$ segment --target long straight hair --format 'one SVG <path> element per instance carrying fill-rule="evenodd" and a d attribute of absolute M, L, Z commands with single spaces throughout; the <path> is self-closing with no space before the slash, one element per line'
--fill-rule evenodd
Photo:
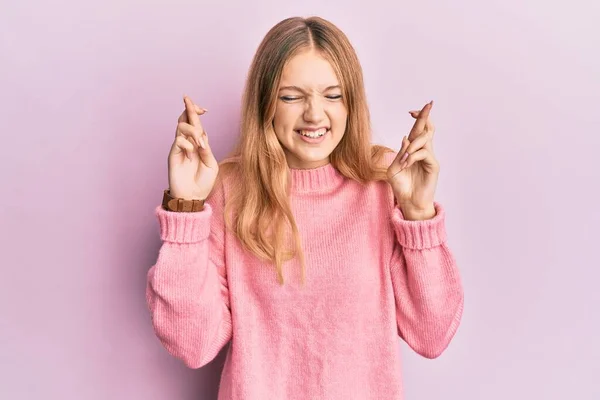
<path fill-rule="evenodd" d="M 331 22 L 318 17 L 305 18 L 295 17 L 283 20 L 270 29 L 260 44 L 250 66 L 242 101 L 241 136 L 233 154 L 222 162 L 220 172 L 226 176 L 235 175 L 235 180 L 240 182 L 240 190 L 234 190 L 225 207 L 225 218 L 227 226 L 237 236 L 244 248 L 260 258 L 273 263 L 279 284 L 284 284 L 283 266 L 286 261 L 298 256 L 302 269 L 302 280 L 304 284 L 306 271 L 299 232 L 289 203 L 290 185 L 290 174 L 284 151 L 274 132 L 273 123 L 279 86 L 283 68 L 292 57 L 306 50 L 315 50 L 330 62 L 340 82 L 342 97 L 348 112 L 346 131 L 342 139 L 330 156 L 330 162 L 343 176 L 361 183 L 386 179 L 386 168 L 381 163 L 384 154 L 392 149 L 371 144 L 370 118 L 364 86 L 362 69 L 355 51 L 345 34 Z"/>

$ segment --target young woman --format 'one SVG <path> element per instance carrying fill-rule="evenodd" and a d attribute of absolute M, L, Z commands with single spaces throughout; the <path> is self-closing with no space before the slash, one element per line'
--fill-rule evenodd
<path fill-rule="evenodd" d="M 434 198 L 439 169 L 432 147 L 434 127 L 429 117 L 432 103 L 410 113 L 416 121 L 397 152 L 371 143 L 370 123 L 361 67 L 348 39 L 333 23 L 317 18 L 289 18 L 272 27 L 260 45 L 251 65 L 243 99 L 241 136 L 234 155 L 218 165 L 199 117 L 207 111 L 186 98 L 168 159 L 170 188 L 164 192 L 163 203 L 156 211 L 163 243 L 156 264 L 148 271 L 147 298 L 156 334 L 166 349 L 192 369 L 206 365 L 231 341 L 221 379 L 219 399 L 269 400 L 314 399 L 402 399 L 401 365 L 398 336 L 423 357 L 436 358 L 447 348 L 460 323 L 463 306 L 463 291 L 457 266 L 446 240 L 444 209 Z"/>

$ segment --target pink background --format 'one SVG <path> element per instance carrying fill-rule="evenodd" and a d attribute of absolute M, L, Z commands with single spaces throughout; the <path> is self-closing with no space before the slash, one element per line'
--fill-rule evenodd
<path fill-rule="evenodd" d="M 0 399 L 215 399 L 223 353 L 203 370 L 190 370 L 164 352 L 152 330 L 144 299 L 145 274 L 157 255 L 159 242 L 154 210 L 166 185 L 166 159 L 185 92 L 210 112 L 203 118 L 219 160 L 231 149 L 236 137 L 241 90 L 250 60 L 261 38 L 272 25 L 289 15 L 323 15 L 345 30 L 356 47 L 364 67 L 376 140 L 396 148 L 412 123 L 407 111 L 435 99 L 436 149 L 442 168 L 437 199 L 447 206 L 449 237 L 464 276 L 466 307 L 462 325 L 450 348 L 437 361 L 423 359 L 399 345 L 405 356 L 406 399 L 579 399 L 600 399 L 599 227 L 600 177 L 597 152 L 600 145 L 600 7 L 597 1 L 447 1 L 391 2 L 305 1 L 295 4 L 281 1 L 221 2 L 114 0 L 91 2 L 66 0 L 5 2 L 0 7 L 1 240 L 0 315 Z"/>

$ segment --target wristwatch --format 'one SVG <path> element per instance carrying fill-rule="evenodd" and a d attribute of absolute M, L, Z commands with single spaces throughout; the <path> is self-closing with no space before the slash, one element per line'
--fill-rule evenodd
<path fill-rule="evenodd" d="M 180 198 L 175 198 L 171 196 L 169 189 L 164 190 L 162 205 L 163 209 L 170 211 L 183 212 L 196 212 L 204 210 L 204 204 L 205 200 L 199 200 L 195 199 L 191 200 L 187 200 Z"/>

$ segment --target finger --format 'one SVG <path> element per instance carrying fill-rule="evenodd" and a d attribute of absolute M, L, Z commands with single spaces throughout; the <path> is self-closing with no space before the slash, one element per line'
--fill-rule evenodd
<path fill-rule="evenodd" d="M 218 168 L 218 163 L 208 143 L 208 141 L 206 141 L 206 148 L 202 149 L 199 149 L 199 154 L 202 161 L 207 167 L 212 168 Z M 207 137 L 205 134 L 205 139 L 207 139 Z"/>
<path fill-rule="evenodd" d="M 401 165 L 405 162 L 407 157 L 408 157 L 408 153 L 406 153 L 407 148 L 409 147 L 410 143 L 410 142 L 405 135 L 402 140 L 402 145 L 400 150 L 398 153 L 397 158 L 399 161 L 399 165 Z"/>
<path fill-rule="evenodd" d="M 404 169 L 409 168 L 415 163 L 420 161 L 424 161 L 428 164 L 432 165 L 436 165 L 437 163 L 432 153 L 425 148 L 421 148 L 421 149 L 409 155 L 403 166 L 400 168 Z"/>
<path fill-rule="evenodd" d="M 425 131 L 425 133 L 419 136 L 414 140 L 411 142 L 406 151 L 406 154 L 411 154 L 425 147 L 430 140 L 431 136 L 429 132 Z"/>
<path fill-rule="evenodd" d="M 428 118 L 425 125 L 425 134 L 429 134 L 429 139 L 425 145 L 423 146 L 426 148 L 430 151 L 433 152 L 433 138 L 435 131 L 435 127 L 433 123 L 431 118 Z M 420 112 L 421 111 L 419 111 L 412 110 L 408 113 L 415 118 L 417 118 Z"/>
<path fill-rule="evenodd" d="M 192 159 L 192 155 L 195 154 L 195 146 L 184 136 L 179 136 L 175 139 L 176 153 L 184 153 L 186 157 L 190 160 Z"/>
<path fill-rule="evenodd" d="M 433 105 L 433 100 L 424 106 L 419 113 L 413 126 L 407 138 L 411 141 L 413 140 L 425 130 L 425 126 L 431 109 Z"/>
<path fill-rule="evenodd" d="M 432 137 L 435 132 L 435 126 L 433 123 L 431 118 L 428 118 L 425 125 L 425 130 L 426 132 L 430 132 Z M 417 117 L 419 113 L 418 111 L 409 111 L 414 118 L 418 118 Z M 412 114 L 415 113 L 414 115 Z"/>
<path fill-rule="evenodd" d="M 177 130 L 178 134 L 176 136 L 180 135 L 184 135 L 188 138 L 190 138 L 194 141 L 196 145 L 202 148 L 206 148 L 206 144 L 202 138 L 202 134 L 198 130 L 198 128 L 184 122 L 179 122 L 177 126 Z"/>
<path fill-rule="evenodd" d="M 177 147 L 176 152 L 185 152 L 186 157 L 191 160 L 195 156 L 199 156 L 202 163 L 204 163 L 207 167 L 212 168 L 218 168 L 218 163 L 211 150 L 206 142 L 206 148 L 200 148 L 196 145 L 187 137 L 182 134 L 176 138 L 175 145 Z"/>
<path fill-rule="evenodd" d="M 178 119 L 178 122 L 184 122 L 189 123 L 186 109 L 184 109 L 184 110 Z M 198 115 L 202 115 L 209 111 L 196 105 L 195 106 L 196 112 Z"/>
<path fill-rule="evenodd" d="M 433 105 L 433 100 L 424 106 L 418 113 L 419 114 L 415 116 L 416 120 L 407 138 L 412 141 L 425 130 L 425 127 L 429 118 L 429 114 L 431 109 Z"/>
<path fill-rule="evenodd" d="M 210 150 L 210 146 L 207 133 L 205 132 L 207 131 L 203 131 L 201 134 L 201 140 L 204 147 L 201 148 L 204 150 Z"/>
<path fill-rule="evenodd" d="M 184 97 L 184 102 L 187 114 L 188 122 L 190 124 L 193 126 L 197 127 L 201 126 L 200 120 L 197 112 L 196 111 L 196 106 L 189 97 L 185 96 Z"/>
<path fill-rule="evenodd" d="M 433 133 L 435 132 L 435 127 L 431 119 L 432 118 L 428 118 L 425 125 L 425 130 L 427 130 Z M 420 111 L 418 110 L 413 110 L 409 111 L 409 113 L 413 118 L 417 118 L 419 115 Z"/>

